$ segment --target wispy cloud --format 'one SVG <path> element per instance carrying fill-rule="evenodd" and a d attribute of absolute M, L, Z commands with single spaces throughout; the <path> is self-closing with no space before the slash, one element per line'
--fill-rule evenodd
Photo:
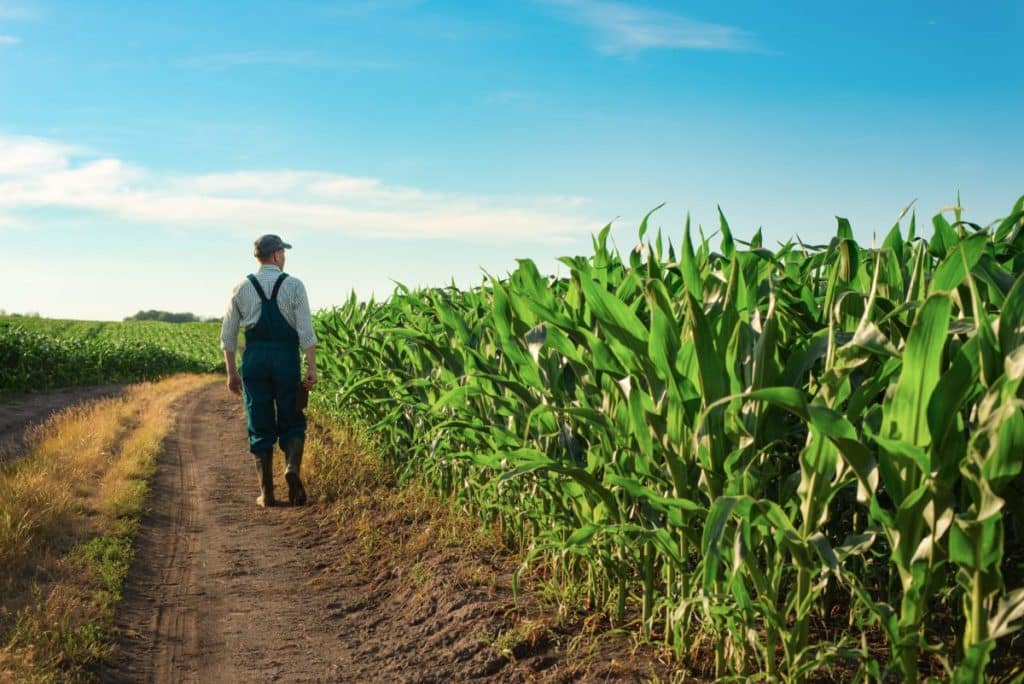
<path fill-rule="evenodd" d="M 18 37 L 9 35 L 0 35 L 0 46 L 11 46 L 19 44 L 22 40 Z"/>
<path fill-rule="evenodd" d="M 591 233 L 598 220 L 584 215 L 585 207 L 579 198 L 545 197 L 498 197 L 440 192 L 389 184 L 379 179 L 303 170 L 270 170 L 200 175 L 161 174 L 120 159 L 90 155 L 80 148 L 57 141 L 34 138 L 0 137 L 0 224 L 15 225 L 26 212 L 33 212 L 33 223 L 38 222 L 38 209 L 95 212 L 134 225 L 171 225 L 183 228 L 238 227 L 269 232 L 292 229 L 329 231 L 367 238 L 401 239 L 416 238 L 457 239 L 483 243 L 562 242 Z"/>
<path fill-rule="evenodd" d="M 678 14 L 611 0 L 542 0 L 545 4 L 558 8 L 567 20 L 588 27 L 597 34 L 598 49 L 609 54 L 628 54 L 650 49 L 682 49 L 744 52 L 758 50 L 750 33 L 735 27 L 694 20 Z"/>

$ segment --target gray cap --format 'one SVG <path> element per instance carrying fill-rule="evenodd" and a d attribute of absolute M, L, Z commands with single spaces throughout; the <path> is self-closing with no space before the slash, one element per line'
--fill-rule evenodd
<path fill-rule="evenodd" d="M 282 241 L 278 235 L 269 234 L 259 237 L 254 244 L 254 255 L 257 257 L 265 257 L 281 249 L 291 249 L 291 245 Z"/>

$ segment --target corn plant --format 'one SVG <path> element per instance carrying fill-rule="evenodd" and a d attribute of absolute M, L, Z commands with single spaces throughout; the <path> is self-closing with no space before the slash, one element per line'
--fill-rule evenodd
<path fill-rule="evenodd" d="M 609 226 L 594 236 L 592 254 L 562 258 L 567 277 L 546 277 L 526 258 L 505 277 L 489 276 L 477 288 L 398 289 L 384 302 L 350 300 L 316 318 L 327 391 L 320 393 L 321 407 L 372 428 L 403 477 L 421 479 L 495 528 L 524 553 L 525 563 L 568 594 L 583 586 L 591 606 L 688 656 L 699 651 L 713 655 L 714 675 L 797 681 L 812 675 L 857 672 L 860 679 L 915 679 L 927 673 L 973 682 L 1013 666 L 1011 643 L 1024 615 L 1022 501 L 1024 338 L 1024 197 L 1005 219 L 985 227 L 936 215 L 930 240 L 919 237 L 915 215 L 891 228 L 880 246 L 863 247 L 843 218 L 828 245 L 807 245 L 798 239 L 768 250 L 759 232 L 743 243 L 720 214 L 717 245 L 687 221 L 677 245 L 641 222 L 637 246 L 624 255 L 608 246 Z"/>
<path fill-rule="evenodd" d="M 218 345 L 219 329 L 217 323 L 109 322 L 77 321 L 16 316 L 0 316 L 0 392 L 30 391 L 64 386 L 128 382 L 155 379 L 178 372 L 215 372 L 224 368 Z"/>

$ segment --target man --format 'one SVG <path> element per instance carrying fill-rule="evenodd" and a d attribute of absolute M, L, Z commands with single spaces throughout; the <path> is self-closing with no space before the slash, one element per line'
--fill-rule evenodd
<path fill-rule="evenodd" d="M 261 507 L 275 506 L 272 461 L 275 442 L 279 443 L 286 456 L 286 478 L 289 502 L 293 505 L 305 505 L 307 496 L 299 476 L 307 421 L 296 401 L 300 390 L 300 347 L 305 355 L 307 371 L 301 381 L 301 388 L 308 392 L 317 381 L 315 353 L 317 339 L 313 330 L 307 294 L 301 281 L 284 273 L 285 250 L 292 247 L 276 235 L 264 235 L 255 241 L 254 254 L 260 264 L 259 270 L 240 282 L 234 289 L 222 326 L 221 341 L 228 376 L 227 387 L 235 395 L 244 394 L 250 452 L 255 456 L 260 492 L 256 502 Z M 241 376 L 236 368 L 237 339 L 240 326 L 246 330 Z"/>

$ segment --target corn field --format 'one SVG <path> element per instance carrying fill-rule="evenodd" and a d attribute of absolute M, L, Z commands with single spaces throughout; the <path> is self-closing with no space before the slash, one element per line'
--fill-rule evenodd
<path fill-rule="evenodd" d="M 568 277 L 546 277 L 526 258 L 513 273 L 470 290 L 398 288 L 384 303 L 350 301 L 317 317 L 325 389 L 318 398 L 323 409 L 367 425 L 406 475 L 423 480 L 475 513 L 525 553 L 526 563 L 569 595 L 582 593 L 588 605 L 674 649 L 683 658 L 710 657 L 714 676 L 794 681 L 824 677 L 910 681 L 932 675 L 969 683 L 1006 675 L 1024 611 L 1024 276 L 1023 197 L 1006 218 L 984 227 L 963 220 L 958 210 L 933 217 L 930 241 L 920 237 L 913 214 L 894 225 L 880 246 L 861 246 L 844 218 L 829 245 L 784 244 L 774 251 L 763 246 L 760 231 L 747 243 L 736 239 L 723 215 L 715 237 L 686 226 L 677 244 L 640 224 L 638 246 L 624 255 L 608 247 L 608 226 L 594 238 L 592 255 L 562 258 Z"/>
<path fill-rule="evenodd" d="M 176 324 L 151 321 L 109 322 L 81 321 L 14 316 L 0 316 L 0 392 L 18 392 L 79 385 L 117 383 L 156 379 L 177 372 L 223 372 L 223 361 L 219 352 L 219 325 L 215 323 L 186 323 Z"/>

